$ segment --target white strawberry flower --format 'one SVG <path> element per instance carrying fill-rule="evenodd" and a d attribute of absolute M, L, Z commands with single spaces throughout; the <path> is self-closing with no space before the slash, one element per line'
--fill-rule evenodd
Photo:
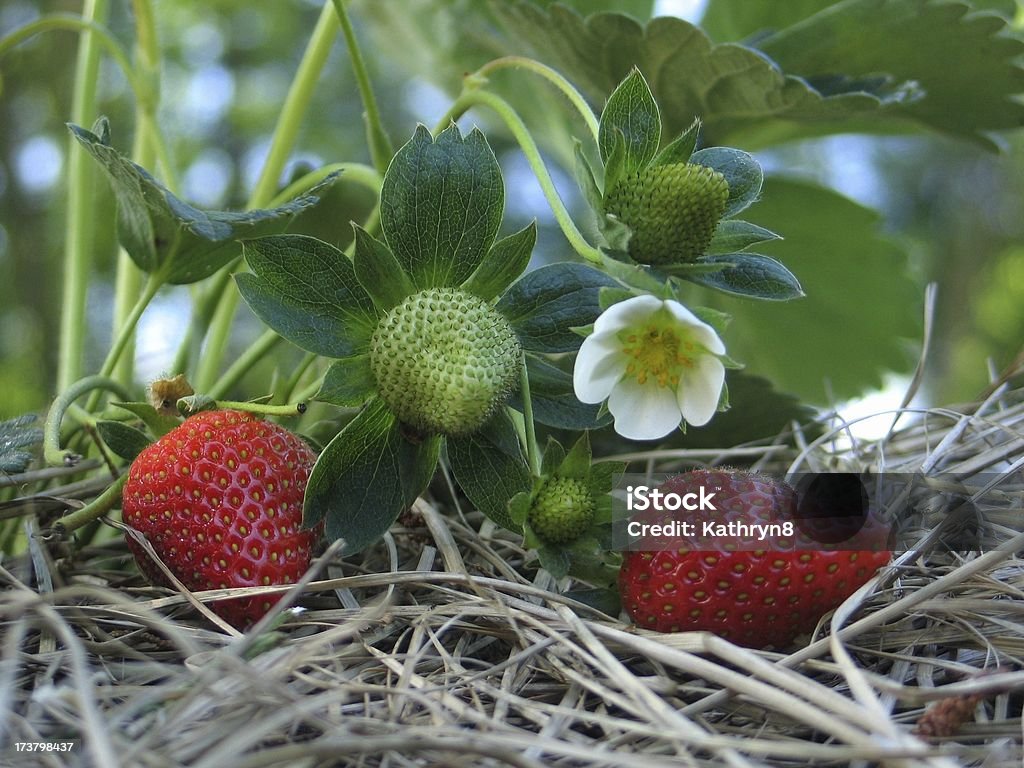
<path fill-rule="evenodd" d="M 625 300 L 608 308 L 596 320 L 592 334 L 585 339 L 577 356 L 573 377 L 575 394 L 582 403 L 595 404 L 606 401 L 616 432 L 630 440 L 653 440 L 669 435 L 683 421 L 694 426 L 706 424 L 717 411 L 724 383 L 725 367 L 720 356 L 725 354 L 725 346 L 715 330 L 678 302 L 645 295 Z"/>

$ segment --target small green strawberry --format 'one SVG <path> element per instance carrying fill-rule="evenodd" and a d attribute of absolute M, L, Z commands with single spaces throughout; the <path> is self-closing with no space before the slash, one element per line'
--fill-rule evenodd
<path fill-rule="evenodd" d="M 632 551 L 625 553 L 618 584 L 624 608 L 638 626 L 663 632 L 708 630 L 739 644 L 755 647 L 787 647 L 800 635 L 812 631 L 822 616 L 837 606 L 873 576 L 891 557 L 885 546 L 889 529 L 875 522 L 868 536 L 857 539 L 863 547 L 865 542 L 878 543 L 878 549 L 849 550 L 797 547 L 795 538 L 787 549 L 778 540 L 762 550 L 702 551 L 688 548 L 686 538 L 662 544 L 659 551 Z M 769 522 L 795 518 L 796 494 L 790 486 L 755 474 L 714 470 L 698 470 L 674 477 L 658 489 L 665 493 L 698 493 L 701 487 L 714 494 L 714 502 L 724 521 Z"/>
<path fill-rule="evenodd" d="M 415 293 L 390 310 L 377 326 L 370 345 L 370 365 L 377 382 L 380 396 L 401 421 L 426 434 L 464 435 L 478 429 L 507 398 L 519 376 L 521 346 L 508 321 L 484 300 L 458 289 L 438 288 Z"/>
<path fill-rule="evenodd" d="M 309 446 L 292 432 L 249 413 L 232 410 L 213 410 L 194 415 L 142 451 L 132 463 L 123 492 L 124 523 L 144 534 L 168 569 L 190 590 L 278 585 L 296 582 L 308 569 L 319 530 L 302 530 L 303 491 L 316 458 Z M 213 602 L 212 609 L 236 626 L 245 627 L 261 618 L 278 598 L 271 595 Z M 126 540 L 141 570 L 157 584 L 166 581 L 162 572 L 131 536 Z"/>
<path fill-rule="evenodd" d="M 616 217 L 633 231 L 628 246 L 629 257 L 640 263 L 654 265 L 689 263 L 703 255 L 711 242 L 718 224 L 724 213 L 729 194 L 729 185 L 724 176 L 712 168 L 691 163 L 672 163 L 646 167 L 638 173 L 620 180 L 605 200 L 605 211 Z"/>
<path fill-rule="evenodd" d="M 547 478 L 534 499 L 527 518 L 532 529 L 543 542 L 550 544 L 564 544 L 574 541 L 589 528 L 594 519 L 596 507 L 587 482 L 580 479 L 556 476 Z"/>

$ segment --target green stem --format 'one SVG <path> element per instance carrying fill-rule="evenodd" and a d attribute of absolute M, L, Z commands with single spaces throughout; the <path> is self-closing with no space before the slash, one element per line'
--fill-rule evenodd
<path fill-rule="evenodd" d="M 121 501 L 123 488 L 128 478 L 127 472 L 119 477 L 101 494 L 82 508 L 59 519 L 54 524 L 54 529 L 61 537 L 97 519 L 111 510 Z"/>
<path fill-rule="evenodd" d="M 313 353 L 307 353 L 293 371 L 291 376 L 283 382 L 279 389 L 277 397 L 285 401 L 291 399 L 302 378 L 310 367 L 315 363 L 319 356 Z M 308 399 L 303 397 L 297 399 L 302 400 Z"/>
<path fill-rule="evenodd" d="M 300 129 L 306 114 L 315 88 L 337 35 L 339 26 L 337 15 L 328 1 L 322 11 L 283 105 L 273 136 L 268 156 L 248 203 L 248 208 L 263 208 L 273 197 L 288 158 L 294 147 Z"/>
<path fill-rule="evenodd" d="M 598 142 L 599 124 L 598 119 L 580 92 L 563 76 L 555 70 L 533 59 L 519 56 L 505 56 L 491 61 L 481 67 L 474 73 L 465 79 L 474 86 L 479 80 L 485 80 L 489 73 L 504 68 L 520 68 L 533 72 L 545 78 L 561 91 L 584 120 L 595 142 Z"/>
<path fill-rule="evenodd" d="M 155 93 L 152 89 L 152 83 L 137 71 L 128 55 L 105 26 L 72 14 L 55 13 L 46 15 L 12 32 L 0 40 L 0 58 L 22 42 L 38 34 L 55 30 L 66 30 L 78 32 L 96 39 L 121 69 L 137 103 L 144 103 L 152 99 Z M 168 186 L 173 190 L 176 186 L 173 182 L 173 170 L 162 134 L 154 118 L 148 118 L 144 127 L 154 145 L 154 150 Z"/>
<path fill-rule="evenodd" d="M 60 429 L 65 414 L 71 407 L 74 401 L 88 392 L 99 391 L 110 391 L 125 400 L 130 400 L 130 395 L 121 384 L 104 376 L 94 375 L 76 381 L 58 396 L 50 407 L 44 427 L 44 435 L 43 444 L 45 461 L 51 465 L 74 466 L 82 456 L 60 449 Z"/>
<path fill-rule="evenodd" d="M 268 156 L 248 204 L 249 209 L 264 207 L 273 197 L 287 160 L 295 144 L 299 130 L 307 112 L 316 85 L 337 35 L 339 23 L 331 2 L 326 2 L 286 98 L 275 129 Z M 196 387 L 201 391 L 212 387 L 225 353 L 239 299 L 237 292 L 227 290 L 233 272 L 238 266 L 237 261 L 217 274 L 212 283 L 209 294 L 218 303 L 211 322 L 206 351 L 201 360 L 195 378 Z"/>
<path fill-rule="evenodd" d="M 539 477 L 541 472 L 540 452 L 536 436 L 536 428 L 533 415 L 532 402 L 526 359 L 524 354 L 522 358 L 521 369 L 520 387 L 524 410 L 523 414 L 525 423 L 527 455 L 531 473 L 535 477 Z"/>
<path fill-rule="evenodd" d="M 213 386 L 205 392 L 215 398 L 221 397 L 232 389 L 248 371 L 252 369 L 260 360 L 283 339 L 273 330 L 267 330 L 251 345 L 243 352 Z"/>
<path fill-rule="evenodd" d="M 269 208 L 277 207 L 307 192 L 333 173 L 342 173 L 345 181 L 351 181 L 379 195 L 383 180 L 383 176 L 375 169 L 362 163 L 340 162 L 326 165 L 303 176 L 278 193 L 268 204 Z"/>
<path fill-rule="evenodd" d="M 119 329 L 118 335 L 108 353 L 100 372 L 100 376 L 111 376 L 121 356 L 133 338 L 136 327 L 142 315 L 163 284 L 163 279 L 157 275 L 151 273 L 146 281 L 142 290 L 128 313 Z"/>
<path fill-rule="evenodd" d="M 134 0 L 133 8 L 136 25 L 136 66 L 141 76 L 150 86 L 146 91 L 146 99 L 136 99 L 135 120 L 135 133 L 132 154 L 133 161 L 145 168 L 152 167 L 156 155 L 153 137 L 159 98 L 159 47 L 151 3 L 147 0 Z M 113 324 L 113 334 L 118 336 L 129 321 L 134 303 L 143 287 L 143 273 L 133 262 L 127 251 L 121 248 L 118 254 Z M 121 358 L 111 373 L 117 379 L 129 384 L 134 378 L 134 338 L 127 343 Z"/>
<path fill-rule="evenodd" d="M 266 416 L 285 416 L 296 417 L 305 413 L 308 405 L 302 401 L 279 405 L 273 405 L 261 402 L 243 401 L 217 400 L 205 395 L 195 395 L 187 397 L 180 398 L 177 403 L 178 410 L 186 417 L 193 415 L 202 411 L 215 409 L 219 410 L 226 409 L 238 410 Z"/>
<path fill-rule="evenodd" d="M 473 106 L 480 105 L 489 107 L 501 118 L 519 144 L 539 183 L 558 224 L 572 247 L 581 257 L 595 264 L 601 264 L 602 254 L 598 249 L 590 245 L 579 231 L 558 193 L 536 144 L 522 120 L 507 101 L 491 93 L 480 90 L 468 90 L 462 94 L 439 124 L 445 126 Z"/>
<path fill-rule="evenodd" d="M 91 253 L 92 228 L 95 206 L 91 192 L 93 168 L 84 150 L 74 138 L 69 138 L 67 208 L 64 256 L 64 282 L 62 294 L 62 309 L 58 359 L 57 390 L 65 389 L 82 374 L 86 327 L 86 299 L 92 262 Z M 73 95 L 72 120 L 80 125 L 89 124 L 95 119 L 100 54 L 98 36 L 91 31 L 80 38 Z M 85 0 L 83 15 L 88 22 L 96 23 L 106 15 L 107 0 Z"/>
<path fill-rule="evenodd" d="M 117 42 L 104 25 L 78 15 L 58 13 L 43 16 L 17 29 L 0 39 L 0 58 L 24 41 L 38 34 L 53 30 L 68 30 L 82 33 L 82 41 L 95 40 L 117 62 L 136 98 L 140 99 L 144 91 L 142 84 L 135 72 L 129 57 L 121 45 Z M 94 9 L 91 15 L 94 17 L 103 14 L 103 9 Z"/>
<path fill-rule="evenodd" d="M 333 0 L 333 4 L 345 38 L 351 64 L 363 104 L 368 143 L 373 164 L 381 174 L 385 171 L 394 153 L 392 144 L 383 125 L 370 80 L 363 57 L 343 0 Z"/>

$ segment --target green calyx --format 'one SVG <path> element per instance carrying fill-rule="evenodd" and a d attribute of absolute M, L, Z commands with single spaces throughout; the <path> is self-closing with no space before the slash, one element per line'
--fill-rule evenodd
<path fill-rule="evenodd" d="M 401 421 L 426 434 L 466 435 L 479 429 L 511 392 L 519 374 L 521 351 L 520 344 L 507 320 L 490 305 L 474 295 L 452 288 L 433 288 L 413 294 L 387 313 L 373 333 L 370 349 L 370 365 L 382 399 Z"/>
<path fill-rule="evenodd" d="M 574 541 L 589 528 L 594 519 L 595 505 L 589 489 L 584 481 L 572 478 L 555 476 L 546 480 L 534 500 L 527 517 L 528 523 L 540 539 L 549 544 L 564 544 Z"/>
<path fill-rule="evenodd" d="M 647 167 L 631 177 L 623 178 L 605 199 L 605 212 L 613 215 L 630 228 L 629 255 L 638 263 L 655 265 L 689 263 L 704 254 L 724 213 L 729 194 L 729 184 L 721 173 L 709 167 L 692 163 L 671 163 Z"/>

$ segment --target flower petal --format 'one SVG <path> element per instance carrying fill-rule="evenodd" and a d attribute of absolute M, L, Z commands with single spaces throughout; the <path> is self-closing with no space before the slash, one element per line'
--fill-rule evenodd
<path fill-rule="evenodd" d="M 594 334 L 601 333 L 613 333 L 626 327 L 644 322 L 652 315 L 662 308 L 664 302 L 656 297 L 645 294 L 614 304 L 603 312 L 596 320 L 594 326 Z"/>
<path fill-rule="evenodd" d="M 600 403 L 609 396 L 624 374 L 629 361 L 618 345 L 611 346 L 592 336 L 584 340 L 576 359 L 573 374 L 573 382 L 575 395 L 582 403 L 593 404 Z"/>
<path fill-rule="evenodd" d="M 659 386 L 656 381 L 650 380 L 644 385 L 639 384 L 636 379 L 626 378 L 621 381 L 612 392 L 608 400 L 608 408 L 615 419 L 614 426 L 616 432 L 626 438 L 634 440 L 652 440 L 666 436 L 680 425 L 680 412 L 675 393 L 668 388 Z"/>
<path fill-rule="evenodd" d="M 678 400 L 678 408 L 686 422 L 694 426 L 702 426 L 710 420 L 717 410 L 725 376 L 725 368 L 719 358 L 709 355 L 698 358 L 697 368 L 682 378 L 677 394 Z"/>
<path fill-rule="evenodd" d="M 689 310 L 678 302 L 669 300 L 664 302 L 666 308 L 678 322 L 687 325 L 690 332 L 702 346 L 714 354 L 724 354 L 726 350 L 724 343 L 712 327 L 698 318 Z"/>

